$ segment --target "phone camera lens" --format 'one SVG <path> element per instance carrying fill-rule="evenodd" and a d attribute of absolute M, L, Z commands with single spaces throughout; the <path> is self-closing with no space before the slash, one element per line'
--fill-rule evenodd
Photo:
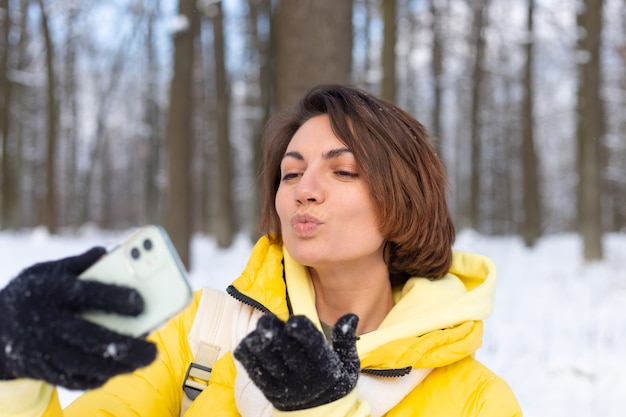
<path fill-rule="evenodd" d="M 145 239 L 143 243 L 143 247 L 147 250 L 151 250 L 153 246 L 153 244 L 151 240 L 149 239 Z"/>
<path fill-rule="evenodd" d="M 135 248 L 132 248 L 131 252 L 130 252 L 133 259 L 139 259 L 140 255 L 140 253 L 139 249 Z"/>

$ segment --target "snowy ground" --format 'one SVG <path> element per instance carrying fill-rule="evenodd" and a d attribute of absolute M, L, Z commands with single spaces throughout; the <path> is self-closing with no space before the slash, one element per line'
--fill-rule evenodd
<path fill-rule="evenodd" d="M 527 250 L 518 238 L 509 237 L 493 238 L 466 232 L 460 234 L 456 247 L 490 256 L 500 271 L 496 307 L 493 316 L 487 320 L 485 342 L 478 355 L 479 359 L 509 382 L 517 396 L 527 417 L 620 417 L 626 414 L 626 234 L 610 235 L 605 238 L 605 261 L 587 265 L 580 260 L 581 244 L 575 235 L 563 235 L 544 238 L 534 250 Z M 41 230 L 16 233 L 0 233 L 0 285 L 31 263 L 79 253 L 93 245 L 112 245 L 126 234 L 84 229 L 79 234 L 51 237 Z M 190 277 L 194 287 L 207 286 L 223 288 L 244 268 L 251 245 L 246 238 L 240 238 L 230 250 L 219 251 L 211 239 L 199 237 L 193 241 L 192 252 L 194 256 Z M 77 393 L 62 390 L 60 394 L 64 405 L 73 399 Z"/>

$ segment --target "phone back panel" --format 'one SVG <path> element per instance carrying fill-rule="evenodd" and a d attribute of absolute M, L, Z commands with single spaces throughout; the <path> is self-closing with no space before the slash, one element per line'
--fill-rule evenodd
<path fill-rule="evenodd" d="M 141 295 L 145 304 L 145 310 L 137 317 L 131 317 L 94 311 L 85 312 L 81 315 L 91 321 L 120 333 L 135 336 L 142 336 L 154 330 L 183 309 L 192 300 L 192 291 L 188 282 L 185 269 L 168 236 L 161 227 L 151 225 L 139 229 L 82 274 L 80 278 L 121 285 L 135 288 Z"/>

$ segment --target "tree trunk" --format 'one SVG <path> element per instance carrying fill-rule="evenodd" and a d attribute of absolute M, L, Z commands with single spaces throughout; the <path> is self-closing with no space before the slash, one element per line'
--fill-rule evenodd
<path fill-rule="evenodd" d="M 261 140 L 263 128 L 270 116 L 272 101 L 272 71 L 273 65 L 272 42 L 272 19 L 271 0 L 249 0 L 249 33 L 250 47 L 257 58 L 257 72 L 252 77 L 258 80 L 258 97 L 251 99 L 253 106 L 259 109 L 261 118 L 254 118 L 252 124 L 252 134 L 253 164 L 252 168 L 253 184 L 250 191 L 254 194 L 251 200 L 252 205 L 251 212 L 255 223 L 260 211 L 258 191 L 261 185 L 257 181 L 260 170 L 261 152 Z M 258 23 L 261 18 L 269 27 L 270 33 L 261 34 Z M 256 230 L 252 230 L 251 237 L 254 242 L 259 237 Z"/>
<path fill-rule="evenodd" d="M 441 136 L 442 132 L 441 123 L 442 96 L 443 92 L 442 82 L 443 72 L 443 53 L 442 16 L 438 0 L 430 0 L 430 7 L 432 23 L 431 24 L 431 30 L 433 38 L 431 56 L 431 66 L 433 82 L 432 84 L 433 92 L 433 101 L 430 132 L 436 140 L 435 144 L 438 152 L 441 156 L 442 149 L 441 142 Z"/>
<path fill-rule="evenodd" d="M 161 165 L 161 152 L 163 145 L 161 123 L 161 112 L 158 102 L 158 70 L 157 43 L 154 32 L 154 28 L 160 8 L 160 0 L 152 1 L 151 9 L 148 16 L 145 48 L 147 71 L 147 86 L 144 100 L 144 119 L 148 130 L 144 142 L 145 150 L 141 153 L 145 155 L 144 164 L 144 210 L 143 217 L 150 223 L 160 223 L 162 214 L 160 209 L 162 198 L 158 184 L 159 169 Z"/>
<path fill-rule="evenodd" d="M 174 34 L 174 70 L 170 93 L 170 105 L 166 139 L 169 165 L 168 172 L 169 185 L 166 211 L 165 226 L 186 267 L 190 266 L 190 243 L 192 235 L 191 225 L 191 175 L 190 170 L 192 135 L 192 86 L 194 54 L 194 41 L 197 28 L 197 14 L 194 9 L 195 0 L 179 0 L 179 13 L 187 19 L 188 26 Z"/>
<path fill-rule="evenodd" d="M 217 97 L 217 125 L 218 177 L 217 188 L 218 202 L 215 230 L 218 247 L 226 248 L 231 246 L 236 232 L 234 206 L 232 196 L 232 162 L 229 127 L 230 121 L 228 86 L 225 61 L 225 49 L 223 27 L 223 11 L 221 3 L 215 4 L 216 14 L 213 18 L 213 27 L 215 59 L 215 86 Z"/>
<path fill-rule="evenodd" d="M 622 174 L 626 173 L 626 144 L 622 141 L 620 146 L 614 150 L 615 154 L 613 156 L 614 160 L 623 162 L 617 165 L 621 168 L 622 175 L 616 175 L 614 191 L 614 208 L 613 215 L 614 231 L 626 232 L 626 176 Z M 617 125 L 619 132 L 626 132 L 626 100 L 622 100 L 618 108 L 621 116 L 618 120 Z M 626 8 L 622 8 L 621 13 L 621 17 L 622 39 L 626 39 Z M 626 43 L 622 42 L 621 52 L 620 57 L 622 68 L 626 68 Z M 623 98 L 626 91 L 626 71 L 622 71 L 620 82 L 620 88 Z"/>
<path fill-rule="evenodd" d="M 533 55 L 534 33 L 533 21 L 534 7 L 534 0 L 528 0 L 527 29 L 529 38 L 526 47 L 526 59 L 524 71 L 524 91 L 523 112 L 522 116 L 523 124 L 522 155 L 523 179 L 523 205 L 524 209 L 523 236 L 526 246 L 533 247 L 541 234 L 541 201 L 539 192 L 538 167 L 534 139 L 534 121 L 533 110 L 534 104 L 533 73 Z"/>
<path fill-rule="evenodd" d="M 276 104 L 278 108 L 293 105 L 312 86 L 322 83 L 349 83 L 350 79 L 352 44 L 352 0 L 281 0 L 278 4 L 276 14 L 276 81 Z"/>
<path fill-rule="evenodd" d="M 396 0 L 382 0 L 383 27 L 382 71 L 383 73 L 381 87 L 381 97 L 391 102 L 396 102 L 396 55 L 395 51 L 397 34 L 396 28 L 397 24 L 397 7 Z"/>
<path fill-rule="evenodd" d="M 17 227 L 19 208 L 19 193 L 17 187 L 17 179 L 16 164 L 19 160 L 15 152 L 17 147 L 11 133 L 11 102 L 13 94 L 13 86 L 8 76 L 10 69 L 9 51 L 11 50 L 10 34 L 12 26 L 10 5 L 8 0 L 0 0 L 0 13 L 2 13 L 2 32 L 0 42 L 1 47 L 0 60 L 0 143 L 1 155 L 0 166 L 1 172 L 0 193 L 0 230 Z"/>
<path fill-rule="evenodd" d="M 474 0 L 474 17 L 473 24 L 474 32 L 473 39 L 475 52 L 474 57 L 472 75 L 472 91 L 470 117 L 471 168 L 470 187 L 470 214 L 469 219 L 470 223 L 470 227 L 476 230 L 480 230 L 480 218 L 481 184 L 481 152 L 482 154 L 480 133 L 481 127 L 481 121 L 479 116 L 482 104 L 482 87 L 484 78 L 485 42 L 483 35 L 485 30 L 488 5 L 489 0 Z"/>
<path fill-rule="evenodd" d="M 80 117 L 78 107 L 78 89 L 76 84 L 79 77 L 76 70 L 77 50 L 77 37 L 75 31 L 76 23 L 78 16 L 78 8 L 74 8 L 68 12 L 67 21 L 67 29 L 65 41 L 65 51 L 64 62 L 66 66 L 63 76 L 65 88 L 64 94 L 69 118 L 65 131 L 65 140 L 67 144 L 66 148 L 64 184 L 65 189 L 63 201 L 71 202 L 76 201 L 79 197 L 77 193 L 79 189 L 77 180 L 78 176 L 78 158 L 79 124 Z M 71 203 L 62 208 L 64 224 L 76 224 L 78 219 L 77 205 Z"/>
<path fill-rule="evenodd" d="M 601 41 L 603 0 L 585 0 L 583 10 L 577 17 L 580 36 L 578 42 L 579 55 L 583 57 L 579 66 L 579 77 L 577 114 L 578 118 L 577 129 L 579 174 L 578 199 L 578 206 L 579 230 L 583 239 L 584 255 L 585 260 L 597 260 L 603 257 L 602 237 L 601 206 L 603 185 L 601 177 L 601 161 L 602 145 L 605 133 L 604 113 L 603 104 L 600 94 L 601 86 Z"/>
<path fill-rule="evenodd" d="M 54 65 L 54 53 L 52 40 L 48 22 L 48 17 L 45 5 L 43 0 L 38 0 L 41 13 L 41 22 L 45 43 L 47 82 L 47 96 L 48 100 L 47 115 L 47 136 L 45 182 L 46 186 L 44 204 L 43 219 L 43 223 L 47 228 L 50 233 L 56 233 L 57 229 L 57 215 L 56 172 L 55 166 L 57 151 L 57 125 L 58 111 L 57 99 L 55 94 L 56 88 L 56 83 Z"/>

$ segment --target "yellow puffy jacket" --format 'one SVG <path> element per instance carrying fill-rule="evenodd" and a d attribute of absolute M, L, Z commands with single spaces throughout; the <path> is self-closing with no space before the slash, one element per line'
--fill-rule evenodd
<path fill-rule="evenodd" d="M 449 275 L 434 282 L 423 278 L 412 278 L 401 288 L 394 290 L 395 306 L 377 330 L 361 336 L 357 343 L 362 370 L 357 389 L 342 399 L 313 409 L 288 412 L 271 411 L 272 415 L 302 417 L 315 416 L 348 417 L 379 415 L 390 417 L 409 416 L 510 417 L 523 415 L 508 384 L 472 357 L 482 342 L 483 320 L 492 310 L 495 282 L 495 270 L 490 260 L 477 255 L 455 252 Z M 200 295 L 198 291 L 193 304 L 149 338 L 159 346 L 159 356 L 154 363 L 131 374 L 116 377 L 100 388 L 84 394 L 62 411 L 54 388 L 37 381 L 13 381 L 0 384 L 0 410 L 15 410 L 6 415 L 11 417 L 58 416 L 136 417 L 165 416 L 178 417 L 183 396 L 182 385 L 186 370 L 193 358 L 187 337 L 196 317 Z M 314 306 L 314 294 L 305 268 L 295 262 L 281 246 L 273 245 L 264 236 L 256 245 L 242 275 L 227 290 L 238 300 L 257 308 L 270 311 L 284 320 L 291 314 L 305 314 L 318 326 L 319 322 Z M 236 398 L 236 379 L 245 377 L 229 353 L 215 363 L 209 386 L 196 399 L 185 415 L 189 417 L 228 417 L 241 415 L 237 405 L 246 398 Z M 286 293 L 289 287 L 289 305 Z"/>

